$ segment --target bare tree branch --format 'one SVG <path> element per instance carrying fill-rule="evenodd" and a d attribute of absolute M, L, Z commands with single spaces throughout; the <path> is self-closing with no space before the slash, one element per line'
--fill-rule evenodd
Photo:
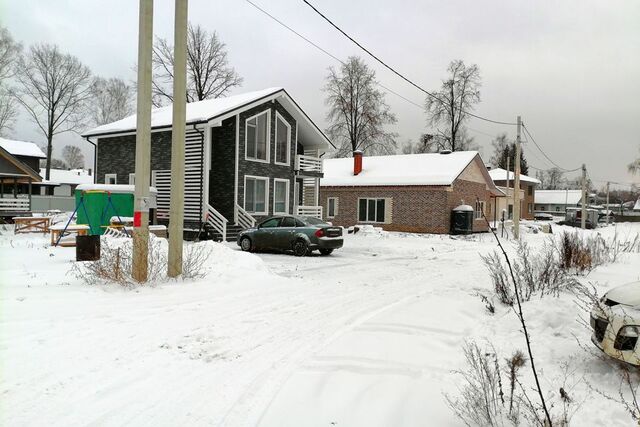
<path fill-rule="evenodd" d="M 63 148 L 62 155 L 63 159 L 67 166 L 72 169 L 82 169 L 85 165 L 85 161 L 84 156 L 80 148 L 74 145 L 67 145 Z"/>
<path fill-rule="evenodd" d="M 100 77 L 95 78 L 91 87 L 92 98 L 91 109 L 92 120 L 98 125 L 114 122 L 130 115 L 134 113 L 133 103 L 134 93 L 133 88 L 120 78 L 111 78 L 107 79 Z"/>
<path fill-rule="evenodd" d="M 14 96 L 25 109 L 47 140 L 46 180 L 50 178 L 51 159 L 53 138 L 56 134 L 69 131 L 78 131 L 84 124 L 84 120 L 87 114 L 87 102 L 91 94 L 91 71 L 75 57 L 69 54 L 62 53 L 56 45 L 38 44 L 31 47 L 26 55 L 20 57 L 17 63 L 16 79 L 19 85 Z"/>
<path fill-rule="evenodd" d="M 326 117 L 330 124 L 327 130 L 328 135 L 339 144 L 339 150 L 334 154 L 338 157 L 346 157 L 351 155 L 354 150 L 359 149 L 369 154 L 394 154 L 396 150 L 396 140 L 397 134 L 383 130 L 386 124 L 394 124 L 396 119 L 385 102 L 383 93 L 376 89 L 375 73 L 359 57 L 350 57 L 342 66 L 339 72 L 330 67 L 326 85 L 324 89 L 327 94 L 325 103 L 330 107 Z"/>
<path fill-rule="evenodd" d="M 480 92 L 481 80 L 478 66 L 474 64 L 467 67 L 462 60 L 456 60 L 451 62 L 448 68 L 449 78 L 443 81 L 441 89 L 436 92 L 437 98 L 429 96 L 426 100 L 426 108 L 428 115 L 428 123 L 433 127 L 443 126 L 445 130 L 438 128 L 438 132 L 446 141 L 442 148 L 457 151 L 468 149 L 464 141 L 461 137 L 462 126 L 468 117 L 467 111 L 473 110 L 474 105 L 480 101 Z"/>
<path fill-rule="evenodd" d="M 229 63 L 225 44 L 220 41 L 216 32 L 210 33 L 198 25 L 189 24 L 188 35 L 187 64 L 187 102 L 192 102 L 221 97 L 227 94 L 231 88 L 241 85 L 243 80 Z M 173 46 L 165 39 L 157 38 L 153 48 L 154 79 L 152 84 L 154 106 L 160 106 L 167 102 L 172 102 L 173 97 L 172 90 L 174 60 L 173 55 Z"/>

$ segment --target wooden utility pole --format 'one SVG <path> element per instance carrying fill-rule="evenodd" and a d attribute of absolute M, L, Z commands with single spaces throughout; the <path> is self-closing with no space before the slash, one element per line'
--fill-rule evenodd
<path fill-rule="evenodd" d="M 133 254 L 132 277 L 139 282 L 145 282 L 148 277 L 148 255 L 149 233 L 148 225 L 150 201 L 150 158 L 151 114 L 152 49 L 153 31 L 153 0 L 140 0 L 139 5 L 138 73 L 137 84 L 137 114 L 135 172 L 134 224 L 133 235 Z"/>
<path fill-rule="evenodd" d="M 185 154 L 186 102 L 186 72 L 188 0 L 175 0 L 174 54 L 173 75 L 173 111 L 172 134 L 171 169 L 171 184 L 168 267 L 168 277 L 176 277 L 182 274 L 183 252 L 183 237 Z"/>
<path fill-rule="evenodd" d="M 514 165 L 514 213 L 513 217 L 514 225 L 514 238 L 519 239 L 520 204 L 520 174 L 521 166 L 520 168 L 521 145 L 521 117 L 518 115 L 517 120 L 516 152 L 515 154 Z"/>
<path fill-rule="evenodd" d="M 610 182 L 607 182 L 606 187 L 606 207 L 607 211 L 606 218 L 606 223 L 608 226 L 609 222 L 609 218 L 611 210 L 610 209 L 609 204 Z"/>
<path fill-rule="evenodd" d="M 586 166 L 584 163 L 582 166 L 582 189 L 581 212 L 581 228 L 586 229 L 587 198 L 586 183 Z"/>

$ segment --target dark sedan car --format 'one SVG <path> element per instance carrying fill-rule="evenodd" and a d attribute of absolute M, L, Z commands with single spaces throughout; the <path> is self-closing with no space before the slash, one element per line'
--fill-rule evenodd
<path fill-rule="evenodd" d="M 270 250 L 292 251 L 297 256 L 304 256 L 317 249 L 323 255 L 329 255 L 336 249 L 343 247 L 342 228 L 333 226 L 316 218 L 303 216 L 283 215 L 271 217 L 262 222 L 255 227 L 240 232 L 237 239 L 237 243 L 243 251 Z"/>

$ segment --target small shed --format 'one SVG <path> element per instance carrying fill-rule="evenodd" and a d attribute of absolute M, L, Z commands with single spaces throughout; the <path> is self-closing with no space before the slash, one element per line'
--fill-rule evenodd
<path fill-rule="evenodd" d="M 75 192 L 77 215 L 77 223 L 89 225 L 91 229 L 89 234 L 96 235 L 101 235 L 110 224 L 112 217 L 129 218 L 133 217 L 134 209 L 134 199 L 135 185 L 86 184 L 77 185 Z M 150 194 L 151 198 L 150 209 L 150 217 L 153 223 L 155 223 L 155 211 L 156 207 L 157 191 L 154 187 L 150 187 Z"/>

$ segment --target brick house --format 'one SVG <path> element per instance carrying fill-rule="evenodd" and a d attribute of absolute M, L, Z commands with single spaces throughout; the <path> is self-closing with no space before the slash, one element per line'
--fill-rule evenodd
<path fill-rule="evenodd" d="M 488 172 L 494 183 L 507 197 L 497 199 L 497 209 L 498 215 L 503 209 L 507 211 L 508 218 L 512 218 L 513 213 L 514 191 L 514 173 L 501 168 L 493 168 Z M 534 211 L 536 187 L 541 182 L 537 179 L 520 173 L 520 205 L 521 219 L 525 219 L 534 220 Z"/>
<path fill-rule="evenodd" d="M 331 145 L 329 140 L 283 88 L 272 88 L 228 97 L 187 103 L 187 123 L 185 139 L 185 205 L 184 218 L 185 230 L 198 230 L 207 225 L 217 237 L 231 239 L 238 230 L 252 226 L 258 221 L 273 214 L 294 213 L 322 217 L 321 208 L 318 203 L 320 179 L 323 175 L 323 163 L 320 157 Z M 136 115 L 87 131 L 83 136 L 96 146 L 96 182 L 108 184 L 135 184 L 135 159 Z M 152 110 L 151 157 L 151 185 L 157 189 L 157 217 L 161 223 L 169 220 L 172 106 Z"/>
<path fill-rule="evenodd" d="M 481 213 L 492 219 L 492 198 L 503 196 L 493 183 L 483 162 L 476 151 L 467 152 L 439 153 L 363 157 L 361 152 L 354 152 L 354 158 L 334 159 L 325 160 L 324 178 L 321 182 L 320 200 L 324 209 L 324 219 L 338 225 L 347 227 L 357 224 L 372 224 L 390 231 L 433 233 L 450 233 L 452 209 L 462 204 L 471 205 L 474 209 L 473 231 L 480 232 L 489 230 Z"/>

